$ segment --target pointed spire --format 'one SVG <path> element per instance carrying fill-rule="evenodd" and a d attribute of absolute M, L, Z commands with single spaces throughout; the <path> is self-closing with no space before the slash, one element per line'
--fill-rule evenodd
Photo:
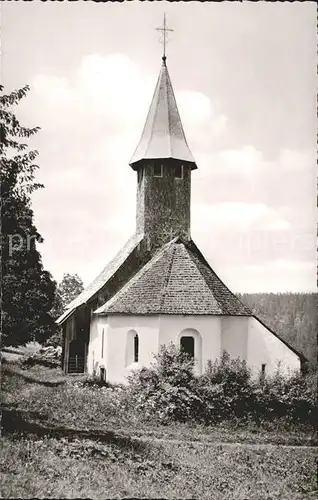
<path fill-rule="evenodd" d="M 187 143 L 172 86 L 166 63 L 166 57 L 164 53 L 162 65 L 157 83 L 140 141 L 129 164 L 134 168 L 136 163 L 142 160 L 171 158 L 191 163 L 191 168 L 196 170 L 197 166 Z"/>

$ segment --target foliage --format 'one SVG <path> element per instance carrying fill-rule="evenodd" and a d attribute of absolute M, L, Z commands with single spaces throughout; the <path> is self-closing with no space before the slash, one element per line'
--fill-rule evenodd
<path fill-rule="evenodd" d="M 55 295 L 52 309 L 50 313 L 55 320 L 61 316 L 66 308 L 70 303 L 73 300 L 82 292 L 84 288 L 82 280 L 77 274 L 73 275 L 69 273 L 64 273 L 63 277 L 60 283 L 58 284 Z M 47 345 L 59 346 L 62 342 L 62 328 L 56 325 L 54 333 L 47 341 Z"/>
<path fill-rule="evenodd" d="M 172 419 L 179 421 L 186 421 L 195 417 L 199 418 L 202 411 L 203 403 L 199 395 L 192 389 L 195 382 L 194 367 L 194 361 L 172 344 L 168 346 L 162 345 L 159 352 L 155 357 L 155 361 L 150 368 L 143 368 L 133 374 L 128 378 L 131 394 L 134 400 L 136 410 L 142 412 L 144 416 L 148 417 L 155 416 L 162 422 L 167 422 Z"/>
<path fill-rule="evenodd" d="M 41 365 L 23 368 L 10 362 L 2 367 L 2 397 L 5 408 L 18 409 L 27 421 L 34 421 L 34 414 L 38 415 L 35 420 L 41 425 L 82 430 L 103 432 L 107 434 L 109 430 L 127 435 L 182 440 L 192 439 L 206 444 L 221 441 L 235 443 L 265 444 L 304 445 L 316 442 L 311 428 L 298 422 L 293 423 L 285 419 L 262 421 L 225 420 L 211 425 L 202 424 L 194 420 L 161 422 L 154 414 L 146 418 L 143 412 L 137 412 L 129 388 L 122 386 L 99 387 L 95 384 L 87 384 L 88 377 L 83 375 L 64 375 L 60 368 L 50 369 Z"/>
<path fill-rule="evenodd" d="M 317 417 L 317 378 L 313 374 L 304 376 L 296 373 L 292 374 L 288 377 L 284 376 L 277 370 L 273 376 L 257 381 L 254 386 L 255 390 L 255 401 L 252 409 L 256 419 L 273 420 L 280 418 L 296 423 L 308 423 L 315 428 Z"/>
<path fill-rule="evenodd" d="M 231 359 L 228 353 L 224 351 L 219 359 L 214 362 L 209 361 L 205 372 L 198 380 L 198 390 L 205 403 L 204 416 L 206 422 L 215 422 L 235 418 L 246 419 L 254 403 L 254 393 L 251 381 L 251 374 L 244 361 L 240 359 Z"/>
<path fill-rule="evenodd" d="M 130 407 L 122 404 L 128 392 L 122 387 L 100 388 L 86 385 L 86 377 L 63 375 L 60 370 L 50 370 L 36 365 L 21 372 L 15 367 L 11 375 L 5 370 L 3 389 L 5 406 L 20 411 L 20 415 L 30 424 L 31 431 L 25 431 L 24 437 L 10 432 L 4 427 L 1 440 L 1 493 L 6 498 L 39 498 L 104 498 L 106 490 L 109 497 L 158 498 L 195 498 L 225 500 L 229 498 L 257 500 L 278 499 L 282 500 L 301 499 L 318 489 L 315 480 L 315 468 L 316 448 L 306 446 L 287 446 L 308 443 L 298 430 L 297 441 L 290 440 L 290 432 L 284 434 L 284 446 L 266 446 L 266 442 L 279 444 L 277 429 L 261 434 L 248 433 L 248 424 L 228 432 L 223 423 L 210 426 L 199 426 L 180 423 L 161 426 L 154 419 L 146 425 L 141 416 L 137 422 L 133 420 L 134 408 L 130 399 Z M 56 428 L 55 436 L 43 435 L 43 431 Z M 41 436 L 35 432 L 37 422 L 42 432 Z M 72 430 L 73 434 L 63 438 L 63 432 Z"/>
<path fill-rule="evenodd" d="M 25 97 L 29 89 L 27 86 L 7 95 L 3 94 L 3 87 L 0 85 L 0 132 L 2 223 L 1 245 L 2 255 L 2 319 L 3 327 L 2 344 L 11 346 L 24 344 L 32 339 L 42 342 L 50 335 L 53 321 L 49 313 L 52 307 L 56 286 L 50 274 L 44 270 L 36 244 L 43 241 L 33 222 L 33 212 L 31 208 L 31 194 L 43 186 L 35 181 L 35 172 L 38 168 L 34 161 L 38 153 L 34 150 L 28 150 L 27 140 L 36 134 L 38 127 L 28 128 L 22 126 L 11 108 L 19 104 L 20 100 Z"/>
<path fill-rule="evenodd" d="M 310 362 L 310 368 L 317 369 L 318 349 L 316 336 L 318 320 L 317 297 L 317 293 L 257 293 L 255 294 L 238 294 L 240 300 L 248 305 L 255 314 L 286 341 L 304 355 Z"/>
<path fill-rule="evenodd" d="M 50 312 L 51 315 L 55 320 L 60 317 L 63 313 L 68 304 L 78 296 L 84 289 L 83 282 L 77 274 L 73 275 L 69 273 L 64 273 L 63 277 L 61 281 L 57 286 L 54 299 L 53 306 Z M 62 329 L 59 325 L 55 325 L 54 332 L 52 336 L 48 338 L 46 344 L 54 346 L 54 347 L 61 346 L 62 342 Z"/>
<path fill-rule="evenodd" d="M 84 287 L 82 279 L 76 274 L 64 273 L 63 277 L 60 283 L 58 284 L 56 294 L 53 312 L 54 319 L 60 316 L 68 305 L 83 291 Z"/>
<path fill-rule="evenodd" d="M 282 375 L 278 369 L 274 376 L 263 379 L 252 379 L 250 371 L 243 360 L 231 358 L 225 351 L 220 358 L 208 363 L 205 373 L 197 378 L 194 373 L 194 362 L 174 346 L 167 347 L 163 346 L 156 358 L 156 362 L 149 368 L 142 368 L 128 378 L 130 395 L 137 412 L 142 413 L 143 417 L 155 418 L 162 422 L 171 420 L 204 422 L 208 424 L 227 421 L 254 422 L 259 425 L 263 422 L 283 419 L 291 424 L 298 424 L 314 426 L 316 417 L 316 392 L 313 383 L 313 376 L 304 376 L 300 374 L 292 374 L 288 377 Z"/>

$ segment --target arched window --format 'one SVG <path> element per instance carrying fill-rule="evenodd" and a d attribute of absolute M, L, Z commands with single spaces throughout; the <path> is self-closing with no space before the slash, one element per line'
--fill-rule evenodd
<path fill-rule="evenodd" d="M 179 345 L 181 350 L 186 353 L 190 356 L 195 359 L 195 371 L 198 375 L 202 373 L 202 339 L 201 335 L 198 330 L 192 328 L 188 328 L 183 330 L 178 334 L 177 339 L 177 345 Z"/>
<path fill-rule="evenodd" d="M 139 360 L 139 337 L 136 331 L 134 330 L 129 330 L 127 333 L 126 346 L 125 365 L 126 367 Z"/>
<path fill-rule="evenodd" d="M 191 357 L 194 358 L 195 354 L 195 340 L 193 336 L 181 336 L 180 341 L 180 347 L 183 352 L 187 354 Z"/>

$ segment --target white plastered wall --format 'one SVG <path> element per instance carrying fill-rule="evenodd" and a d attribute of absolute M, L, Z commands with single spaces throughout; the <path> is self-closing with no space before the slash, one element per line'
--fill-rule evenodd
<path fill-rule="evenodd" d="M 143 316 L 127 316 L 113 315 L 108 317 L 95 315 L 92 319 L 87 366 L 88 374 L 98 374 L 100 367 L 106 367 L 106 376 L 108 382 L 124 383 L 128 374 L 135 368 L 143 366 L 149 366 L 153 361 L 154 354 L 158 353 L 160 345 L 172 343 L 180 346 L 180 336 L 193 334 L 195 341 L 196 373 L 202 373 L 209 359 L 215 359 L 221 355 L 221 340 L 222 318 L 215 316 L 183 316 L 179 315 Z M 139 357 L 138 364 L 134 363 L 127 367 L 127 343 L 130 339 L 131 331 L 137 332 L 139 339 Z M 102 333 L 104 329 L 104 358 L 101 357 L 102 345 Z"/>
<path fill-rule="evenodd" d="M 179 346 L 181 335 L 191 335 L 191 330 L 196 330 L 199 334 L 201 338 L 201 349 L 198 336 L 194 333 L 195 343 L 196 373 L 201 374 L 204 370 L 209 359 L 213 360 L 220 356 L 221 350 L 221 338 L 222 318 L 217 316 L 200 316 L 166 315 L 160 315 L 160 332 L 159 339 L 161 344 L 167 345 L 172 342 Z"/>
<path fill-rule="evenodd" d="M 231 357 L 236 358 L 247 359 L 247 349 L 248 329 L 248 325 L 249 317 L 239 316 L 223 316 L 222 319 L 222 332 L 221 349 L 227 351 Z"/>
<path fill-rule="evenodd" d="M 90 376 L 94 374 L 99 375 L 99 367 L 106 367 L 107 343 L 107 330 L 108 326 L 106 317 L 93 315 L 92 318 L 90 328 L 90 336 L 88 349 L 87 364 L 87 372 Z M 102 342 L 104 339 L 104 345 L 102 349 Z M 104 329 L 104 335 L 102 334 Z"/>
<path fill-rule="evenodd" d="M 254 377 L 260 372 L 262 363 L 266 365 L 266 374 L 273 374 L 276 370 L 279 363 L 281 373 L 287 375 L 294 371 L 299 371 L 301 366 L 299 357 L 278 338 L 259 321 L 255 317 L 250 317 L 248 324 L 247 355 L 247 364 L 252 370 Z"/>
<path fill-rule="evenodd" d="M 159 337 L 158 316 L 126 316 L 114 315 L 108 317 L 107 338 L 107 347 L 106 374 L 108 382 L 125 383 L 127 375 L 131 373 L 133 369 L 143 366 L 149 367 L 153 359 L 153 354 L 158 353 L 159 341 Z M 133 363 L 127 366 L 127 341 L 129 342 L 132 330 L 138 334 L 139 342 L 139 348 L 138 363 Z"/>
<path fill-rule="evenodd" d="M 160 345 L 172 343 L 180 345 L 180 336 L 193 334 L 195 341 L 196 374 L 203 373 L 209 359 L 214 360 L 220 356 L 223 349 L 228 351 L 232 357 L 239 357 L 245 360 L 255 376 L 260 372 L 262 364 L 266 364 L 266 373 L 271 374 L 276 370 L 278 362 L 283 373 L 301 369 L 299 357 L 255 318 L 250 317 L 194 316 L 171 315 L 149 316 L 133 316 L 115 315 L 107 317 L 94 315 L 92 319 L 87 364 L 87 370 L 89 374 L 99 374 L 99 367 L 106 367 L 107 382 L 124 383 L 128 374 L 134 369 L 143 366 L 149 366 L 153 360 L 153 355 L 157 353 Z M 137 332 L 139 340 L 139 350 L 138 363 L 127 364 L 127 345 L 131 331 Z M 102 349 L 103 329 L 104 331 L 104 345 L 102 358 Z"/>

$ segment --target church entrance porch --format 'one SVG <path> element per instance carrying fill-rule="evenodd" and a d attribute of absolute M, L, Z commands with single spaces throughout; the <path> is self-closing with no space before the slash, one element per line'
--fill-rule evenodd
<path fill-rule="evenodd" d="M 69 348 L 69 355 L 68 360 L 67 373 L 84 373 L 85 369 L 85 362 L 86 358 L 85 353 L 86 349 L 86 345 L 79 344 L 78 341 L 75 340 L 70 343 Z"/>
<path fill-rule="evenodd" d="M 87 350 L 89 339 L 89 333 L 90 323 L 86 308 L 81 308 L 67 320 L 65 330 L 65 347 L 63 363 L 63 368 L 66 373 L 84 373 L 86 370 Z"/>

